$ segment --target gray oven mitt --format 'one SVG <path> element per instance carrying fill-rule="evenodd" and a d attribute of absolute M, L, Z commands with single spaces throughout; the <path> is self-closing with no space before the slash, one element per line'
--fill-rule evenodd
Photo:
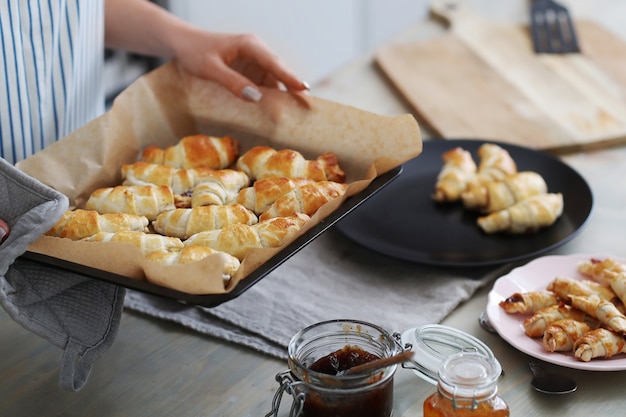
<path fill-rule="evenodd" d="M 113 343 L 120 322 L 125 292 L 123 288 L 62 269 L 20 257 L 29 245 L 50 229 L 68 208 L 68 201 L 66 197 L 23 173 L 0 157 L 0 218 L 7 222 L 11 229 L 9 236 L 0 246 L 0 302 L 11 317 L 25 328 L 42 337 L 64 350 L 60 372 L 60 386 L 64 389 L 78 391 L 85 385 L 94 363 Z"/>

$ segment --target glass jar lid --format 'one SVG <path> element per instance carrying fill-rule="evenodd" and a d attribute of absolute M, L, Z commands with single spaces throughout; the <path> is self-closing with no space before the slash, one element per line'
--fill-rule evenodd
<path fill-rule="evenodd" d="M 401 335 L 402 343 L 411 345 L 414 353 L 413 358 L 405 367 L 414 370 L 417 376 L 433 384 L 438 384 L 438 372 L 443 361 L 449 357 L 464 350 L 473 350 L 477 353 L 496 363 L 500 366 L 490 348 L 478 338 L 459 330 L 448 326 L 436 324 L 431 324 L 407 330 Z"/>
<path fill-rule="evenodd" d="M 497 382 L 501 373 L 501 366 L 495 358 L 490 358 L 479 353 L 473 348 L 463 350 L 444 359 L 439 370 L 439 385 L 444 393 L 450 394 L 454 399 L 465 398 L 474 399 L 481 398 L 485 399 L 495 395 L 497 388 Z"/>

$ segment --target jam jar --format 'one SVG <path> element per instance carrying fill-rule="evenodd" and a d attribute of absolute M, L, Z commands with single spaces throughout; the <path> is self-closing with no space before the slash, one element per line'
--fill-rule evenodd
<path fill-rule="evenodd" d="M 393 378 L 398 365 L 392 365 L 382 369 L 353 374 L 343 374 L 346 369 L 380 358 L 387 358 L 398 353 L 403 349 L 394 337 L 376 325 L 356 320 L 331 320 L 312 325 L 294 335 L 288 346 L 288 362 L 289 370 L 279 373 L 276 378 L 280 385 L 274 397 L 273 409 L 266 417 L 278 415 L 278 409 L 283 393 L 290 394 L 294 397 L 289 417 L 391 417 L 393 410 Z"/>
<path fill-rule="evenodd" d="M 497 382 L 501 374 L 501 368 L 497 360 L 479 353 L 476 349 L 467 348 L 444 359 L 439 368 L 438 376 L 437 391 L 425 400 L 423 407 L 423 417 L 509 417 L 509 408 L 505 401 L 497 395 Z"/>

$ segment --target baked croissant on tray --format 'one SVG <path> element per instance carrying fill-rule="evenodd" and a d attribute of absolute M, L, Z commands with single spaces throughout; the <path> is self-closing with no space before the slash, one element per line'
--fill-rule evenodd
<path fill-rule="evenodd" d="M 82 241 L 95 242 L 120 242 L 132 244 L 138 248 L 144 256 L 153 252 L 177 250 L 181 250 L 184 246 L 182 240 L 175 237 L 163 236 L 158 234 L 138 232 L 134 231 L 123 230 L 114 233 L 104 232 L 100 232 L 84 239 Z"/>
<path fill-rule="evenodd" d="M 341 168 L 335 155 L 331 153 L 327 153 L 314 160 L 308 160 L 299 152 L 294 150 L 288 149 L 277 150 L 266 146 L 257 146 L 252 148 L 239 157 L 236 163 L 236 168 L 244 172 L 253 180 L 275 177 L 301 178 L 305 178 L 317 181 L 322 181 L 326 180 L 330 181 L 341 182 L 345 182 L 345 173 Z"/>
<path fill-rule="evenodd" d="M 163 235 L 177 237 L 181 239 L 186 239 L 197 233 L 209 230 L 220 229 L 232 224 L 238 223 L 250 225 L 254 224 L 258 222 L 257 216 L 251 211 L 239 204 L 234 204 L 230 205 L 213 205 L 190 208 L 181 208 L 161 213 L 152 223 L 154 230 Z"/>
<path fill-rule="evenodd" d="M 61 218 L 45 235 L 79 240 L 93 235 L 100 232 L 115 232 L 121 230 L 130 230 L 143 232 L 147 232 L 149 223 L 148 219 L 144 216 L 139 216 L 122 213 L 112 213 L 100 214 L 94 210 L 75 209 L 66 211 Z"/>
<path fill-rule="evenodd" d="M 223 169 L 233 164 L 239 155 L 239 144 L 229 136 L 217 137 L 199 134 L 184 137 L 178 141 L 178 143 L 164 149 L 154 146 L 147 147 L 141 154 L 141 160 L 147 162 L 167 165 L 177 168 L 187 168 L 206 167 L 214 169 Z"/>
<path fill-rule="evenodd" d="M 271 177 L 254 181 L 251 186 L 241 189 L 238 194 L 237 202 L 259 215 L 268 209 L 270 205 L 276 201 L 280 197 L 292 191 L 298 187 L 314 181 L 304 178 Z"/>
<path fill-rule="evenodd" d="M 202 246 L 188 245 L 179 250 L 155 251 L 146 255 L 147 259 L 166 265 L 180 265 L 199 261 L 211 255 L 219 253 L 226 257 L 223 274 L 225 280 L 229 280 L 232 275 L 234 275 L 240 266 L 240 261 L 231 255 L 217 251 L 208 247 Z"/>
<path fill-rule="evenodd" d="M 199 182 L 204 178 L 213 174 L 215 170 L 207 167 L 200 167 L 187 169 L 177 168 L 163 164 L 151 163 L 143 161 L 138 161 L 131 164 L 126 164 L 121 167 L 122 185 L 150 185 L 167 186 L 171 188 L 174 194 L 182 194 L 191 191 L 195 186 Z"/>
<path fill-rule="evenodd" d="M 124 213 L 147 217 L 150 220 L 154 220 L 160 213 L 175 209 L 175 200 L 171 188 L 166 186 L 147 185 L 139 186 L 121 186 L 101 188 L 94 191 L 87 200 L 85 207 L 88 210 L 94 210 L 102 214 L 109 213 Z"/>
<path fill-rule="evenodd" d="M 285 217 L 290 216 L 296 213 L 303 213 L 309 216 L 313 216 L 319 208 L 328 202 L 343 195 L 347 189 L 347 184 L 330 181 L 321 181 L 317 182 L 311 182 L 297 187 L 293 190 L 281 196 L 268 207 L 259 217 L 260 220 L 265 220 L 276 217 Z"/>
<path fill-rule="evenodd" d="M 241 260 L 252 248 L 273 248 L 281 246 L 290 238 L 296 234 L 311 218 L 301 212 L 289 217 L 280 217 L 262 221 L 253 225 L 239 224 L 232 224 L 220 229 L 197 233 L 184 241 L 184 245 L 195 245 L 206 246 L 221 251 L 229 253 Z"/>

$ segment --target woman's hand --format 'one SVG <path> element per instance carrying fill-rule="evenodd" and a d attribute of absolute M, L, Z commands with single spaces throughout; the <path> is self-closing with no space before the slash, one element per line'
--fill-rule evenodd
<path fill-rule="evenodd" d="M 308 84 L 298 79 L 258 36 L 250 34 L 239 34 L 235 35 L 209 32 L 191 28 L 184 34 L 180 34 L 181 38 L 176 41 L 176 57 L 185 69 L 196 76 L 215 81 L 222 84 L 234 94 L 245 99 L 256 101 L 261 98 L 257 86 L 276 88 L 283 87 L 291 91 L 301 91 L 308 90 Z"/>
<path fill-rule="evenodd" d="M 155 4 L 144 0 L 107 0 L 105 4 L 105 42 L 108 47 L 124 49 L 133 52 L 146 55 L 177 59 L 185 69 L 194 75 L 220 83 L 238 97 L 248 100 L 256 101 L 262 98 L 258 86 L 277 88 L 283 87 L 291 91 L 301 91 L 308 90 L 308 84 L 298 79 L 257 35 L 245 34 L 230 34 L 205 31 L 182 20 Z"/>

